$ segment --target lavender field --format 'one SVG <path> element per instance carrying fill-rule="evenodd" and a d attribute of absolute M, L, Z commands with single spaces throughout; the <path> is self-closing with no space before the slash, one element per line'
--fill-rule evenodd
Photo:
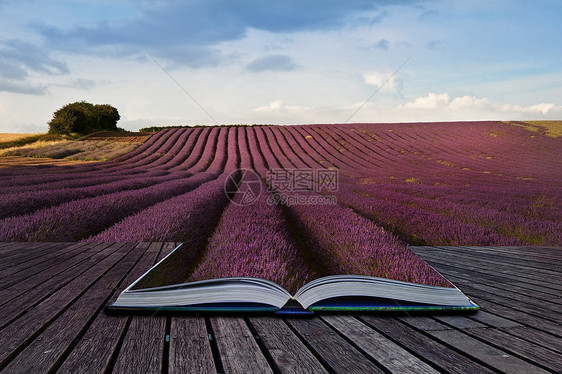
<path fill-rule="evenodd" d="M 192 258 L 201 265 L 190 276 L 197 279 L 217 266 L 205 260 L 210 256 L 225 256 L 228 250 L 242 260 L 221 266 L 228 275 L 243 275 L 252 269 L 241 259 L 249 256 L 264 263 L 263 269 L 283 269 L 301 264 L 303 274 L 345 271 L 399 275 L 403 271 L 384 259 L 387 253 L 408 253 L 406 244 L 479 246 L 562 245 L 562 139 L 523 124 L 495 122 L 440 123 L 201 127 L 162 130 L 135 150 L 111 161 L 71 166 L 0 168 L 0 241 L 173 241 L 191 243 Z M 267 185 L 268 173 L 272 170 L 338 170 L 338 189 L 298 192 L 301 196 L 335 198 L 336 205 L 310 205 L 271 204 L 271 195 L 275 195 L 275 186 Z M 243 177 L 236 169 L 253 170 L 262 180 L 261 194 L 254 204 L 241 204 L 223 191 L 234 191 Z M 292 277 L 280 271 L 281 281 L 294 286 L 307 276 Z M 321 252 L 323 263 L 303 268 Z M 233 250 L 228 243 L 240 243 Z"/>

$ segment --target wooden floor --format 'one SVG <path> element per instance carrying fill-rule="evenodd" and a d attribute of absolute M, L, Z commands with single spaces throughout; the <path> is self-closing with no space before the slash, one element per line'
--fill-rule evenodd
<path fill-rule="evenodd" d="M 492 372 L 525 373 L 560 372 L 562 365 L 561 295 L 562 291 L 562 248 L 528 247 L 483 248 L 479 247 L 415 247 L 411 248 L 461 289 L 482 307 L 481 311 L 468 315 L 391 315 L 369 314 L 319 315 L 312 318 L 281 318 L 273 316 L 192 316 L 107 315 L 103 308 L 117 297 L 118 293 L 174 248 L 175 243 L 0 243 L 0 371 L 8 373 L 44 373 L 48 372 L 77 373 L 166 373 L 190 372 L 195 373 L 379 373 Z"/>

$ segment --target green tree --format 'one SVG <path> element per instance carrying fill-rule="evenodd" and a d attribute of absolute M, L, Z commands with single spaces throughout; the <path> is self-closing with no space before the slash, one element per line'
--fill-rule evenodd
<path fill-rule="evenodd" d="M 68 104 L 54 112 L 53 117 L 49 123 L 49 134 L 88 134 L 93 132 L 106 130 L 113 131 L 117 130 L 117 121 L 121 118 L 116 108 L 107 104 L 95 105 L 83 101 Z"/>

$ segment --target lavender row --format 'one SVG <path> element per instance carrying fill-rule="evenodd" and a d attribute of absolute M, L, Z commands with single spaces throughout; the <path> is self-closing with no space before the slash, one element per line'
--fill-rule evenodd
<path fill-rule="evenodd" d="M 310 271 L 304 265 L 304 261 L 295 245 L 291 236 L 280 208 L 267 202 L 269 194 L 262 193 L 256 201 L 249 205 L 242 205 L 243 194 L 238 194 L 233 202 L 225 210 L 214 234 L 210 239 L 204 259 L 188 279 L 190 281 L 206 279 L 232 277 L 254 277 L 267 279 L 276 282 L 292 293 L 296 292 L 301 286 L 312 279 Z M 264 184 L 261 189 L 266 189 Z M 242 180 L 242 184 L 248 181 Z"/>
<path fill-rule="evenodd" d="M 391 191 L 380 186 L 343 186 L 342 190 L 352 190 L 362 197 L 363 205 L 369 205 L 371 199 L 383 200 L 396 207 L 406 206 L 418 209 L 431 214 L 437 214 L 449 218 L 454 218 L 468 224 L 472 224 L 492 230 L 505 237 L 515 238 L 527 243 L 547 245 L 556 245 L 562 242 L 562 227 L 560 223 L 551 222 L 500 211 L 472 204 L 464 204 L 443 200 L 432 200 Z"/>
<path fill-rule="evenodd" d="M 205 181 L 192 191 L 173 197 L 127 217 L 114 225 L 99 233 L 86 239 L 86 241 L 126 242 L 145 241 L 182 241 L 196 252 L 204 248 L 208 237 L 218 221 L 228 201 L 224 187 L 234 189 L 235 179 L 228 179 L 224 174 L 215 179 Z"/>
<path fill-rule="evenodd" d="M 41 209 L 33 213 L 21 216 L 7 218 L 0 220 L 0 241 L 76 241 L 94 234 L 126 217 L 152 205 L 188 191 L 213 178 L 212 174 L 200 173 L 189 178 L 172 180 L 139 190 L 130 190 L 83 199 L 73 201 L 50 208 Z"/>
<path fill-rule="evenodd" d="M 39 210 L 34 213 L 0 220 L 0 241 L 72 241 L 82 239 L 102 231 L 106 228 L 126 217 L 157 203 L 192 190 L 201 184 L 215 178 L 217 174 L 203 172 L 208 169 L 216 171 L 225 164 L 226 152 L 215 152 L 214 146 L 207 146 L 203 153 L 204 161 L 199 163 L 198 173 L 189 178 L 177 178 L 149 187 L 138 190 L 130 190 L 77 200 L 62 204 L 58 206 Z M 226 138 L 227 132 L 222 131 L 220 147 L 226 147 Z"/>
<path fill-rule="evenodd" d="M 369 220 L 359 215 L 352 210 L 339 205 L 294 205 L 289 208 L 292 219 L 300 232 L 309 251 L 309 256 L 315 260 L 318 267 L 330 274 L 355 274 L 382 277 L 409 282 L 448 287 L 449 283 L 433 269 L 407 248 L 406 244 L 392 234 L 379 227 Z"/>
<path fill-rule="evenodd" d="M 42 208 L 51 207 L 66 202 L 125 191 L 133 191 L 149 187 L 164 182 L 188 177 L 193 174 L 186 172 L 179 172 L 174 174 L 166 173 L 158 175 L 162 173 L 147 173 L 148 175 L 105 183 L 99 183 L 98 179 L 94 186 L 74 188 L 64 188 L 64 183 L 60 183 L 58 189 L 44 190 L 34 190 L 27 192 L 5 194 L 0 202 L 0 219 L 10 217 L 26 214 Z M 157 174 L 153 176 L 150 174 Z"/>
<path fill-rule="evenodd" d="M 439 214 L 431 213 L 421 209 L 408 206 L 401 206 L 390 201 L 363 196 L 352 191 L 341 190 L 336 193 L 339 204 L 351 207 L 356 211 L 399 235 L 410 243 L 418 245 L 470 245 L 481 246 L 522 245 L 529 244 L 521 240 L 501 235 L 490 229 L 474 224 L 468 223 L 453 217 L 447 217 Z"/>
<path fill-rule="evenodd" d="M 301 248 L 301 257 L 309 263 L 315 265 L 308 271 L 311 276 L 343 274 L 356 274 L 383 277 L 410 282 L 450 287 L 449 283 L 422 260 L 407 248 L 406 244 L 392 234 L 387 232 L 353 211 L 340 205 L 319 204 L 317 199 L 315 204 L 313 199 L 321 196 L 311 192 L 299 192 L 298 194 L 305 197 L 306 204 L 287 207 L 289 218 L 304 245 Z M 254 158 L 263 158 L 265 163 L 281 166 L 269 146 L 263 142 L 264 137 L 258 137 L 263 143 L 256 143 L 252 154 Z"/>

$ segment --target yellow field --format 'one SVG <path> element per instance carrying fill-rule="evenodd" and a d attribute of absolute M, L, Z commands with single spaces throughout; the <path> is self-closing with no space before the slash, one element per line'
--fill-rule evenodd
<path fill-rule="evenodd" d="M 562 121 L 558 121 L 552 120 L 551 121 L 545 120 L 540 120 L 538 121 L 520 121 L 519 123 L 511 122 L 506 122 L 512 125 L 519 126 L 531 131 L 538 132 L 550 137 L 558 137 L 562 136 Z"/>
<path fill-rule="evenodd" d="M 0 133 L 0 142 L 5 142 L 12 141 L 35 135 L 39 135 L 41 133 Z"/>

